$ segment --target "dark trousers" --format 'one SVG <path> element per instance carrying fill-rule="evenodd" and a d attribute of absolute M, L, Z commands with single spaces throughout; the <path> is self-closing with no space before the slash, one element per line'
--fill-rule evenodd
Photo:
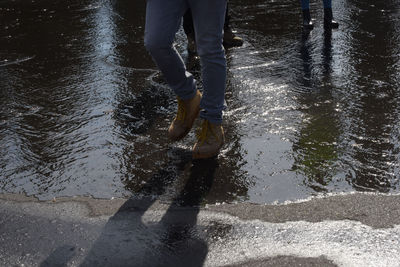
<path fill-rule="evenodd" d="M 185 12 L 185 13 L 183 17 L 183 25 L 184 31 L 186 35 L 191 35 L 194 39 L 195 37 L 194 28 L 192 14 L 190 8 Z M 230 16 L 228 14 L 229 5 L 227 4 L 225 17 L 224 28 L 225 28 L 229 27 Z"/>

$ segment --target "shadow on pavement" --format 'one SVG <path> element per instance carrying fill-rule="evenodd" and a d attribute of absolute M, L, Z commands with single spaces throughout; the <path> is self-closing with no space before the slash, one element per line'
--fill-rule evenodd
<path fill-rule="evenodd" d="M 208 245 L 202 232 L 196 227 L 198 214 L 203 200 L 208 193 L 212 185 L 215 171 L 218 166 L 218 159 L 212 159 L 192 161 L 189 177 L 180 193 L 175 197 L 167 210 L 150 208 L 159 198 L 178 175 L 165 172 L 163 167 L 154 175 L 138 193 L 142 197 L 133 197 L 124 203 L 116 214 L 110 218 L 101 234 L 89 252 L 81 266 L 202 266 L 208 252 Z M 191 163 L 191 157 L 184 150 L 180 155 L 181 161 L 176 164 L 176 159 L 172 160 L 176 165 Z M 144 213 L 149 210 L 149 215 Z"/>
<path fill-rule="evenodd" d="M 40 267 L 57 267 L 66 266 L 70 259 L 71 259 L 75 256 L 76 252 L 75 247 L 73 246 L 67 245 L 63 245 L 65 246 L 61 246 L 54 250 L 48 258 L 40 264 Z"/>

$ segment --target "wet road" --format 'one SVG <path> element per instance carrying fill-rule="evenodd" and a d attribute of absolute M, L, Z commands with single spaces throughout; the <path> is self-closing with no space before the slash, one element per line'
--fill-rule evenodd
<path fill-rule="evenodd" d="M 316 27 L 312 32 L 301 32 L 301 14 L 296 1 L 231 0 L 232 25 L 245 40 L 243 47 L 231 49 L 226 52 L 228 63 L 227 109 L 225 115 L 226 145 L 217 160 L 192 161 L 189 149 L 195 141 L 195 131 L 179 144 L 169 144 L 165 133 L 176 108 L 176 102 L 143 46 L 145 1 L 111 0 L 0 1 L 0 194 L 12 194 L 1 198 L 0 237 L 4 245 L 0 247 L 0 263 L 50 266 L 54 263 L 96 266 L 98 260 L 103 264 L 142 260 L 143 266 L 151 260 L 161 263 L 172 255 L 171 262 L 192 260 L 199 265 L 217 266 L 229 264 L 252 266 L 305 264 L 355 266 L 396 266 L 399 261 L 398 196 L 350 195 L 308 203 L 278 206 L 266 204 L 302 199 L 327 193 L 378 192 L 390 195 L 399 193 L 400 39 L 399 20 L 400 2 L 392 0 L 382 1 L 334 0 L 334 15 L 341 25 L 338 30 L 324 32 L 322 4 L 317 1 L 310 4 Z M 113 206 L 112 201 L 99 202 L 99 214 L 72 198 L 67 198 L 67 204 L 59 206 L 30 199 L 25 202 L 13 201 L 15 194 L 33 196 L 45 200 L 67 196 L 91 196 L 97 198 L 125 198 Z M 176 45 L 190 69 L 200 80 L 199 61 L 187 56 L 185 36 L 181 30 L 177 35 Z"/>
<path fill-rule="evenodd" d="M 361 191 L 398 192 L 399 180 L 399 79 L 400 58 L 399 3 L 395 1 L 373 2 L 369 1 L 341 0 L 334 2 L 334 14 L 341 28 L 332 32 L 323 30 L 321 2 L 311 3 L 312 15 L 316 20 L 316 28 L 310 33 L 302 32 L 299 24 L 301 19 L 297 3 L 285 0 L 276 2 L 254 0 L 250 1 L 231 1 L 232 25 L 245 40 L 244 47 L 227 50 L 228 67 L 227 110 L 225 117 L 227 144 L 215 164 L 203 166 L 214 179 L 204 203 L 245 201 L 263 203 L 298 199 L 321 193 Z M 188 152 L 195 139 L 194 131 L 180 144 L 167 143 L 165 132 L 176 108 L 174 96 L 166 86 L 143 46 L 144 1 L 87 1 L 0 1 L 1 22 L 0 41 L 0 192 L 23 193 L 45 199 L 62 196 L 89 195 L 100 198 L 127 197 L 143 193 L 143 185 L 156 183 L 162 190 L 146 192 L 169 200 L 178 194 L 194 171 L 203 167 L 194 166 Z M 192 71 L 199 77 L 199 61 L 187 57 L 185 35 L 179 31 L 176 44 Z"/>
<path fill-rule="evenodd" d="M 281 205 L 259 205 L 244 203 L 240 204 L 210 205 L 204 208 L 170 206 L 159 202 L 131 199 L 97 200 L 89 198 L 66 198 L 55 201 L 43 202 L 17 195 L 0 195 L 0 221 L 3 225 L 0 229 L 0 266 L 253 266 L 330 266 L 394 266 L 398 266 L 400 259 L 400 248 L 399 244 L 400 232 L 400 197 L 369 194 L 349 194 L 325 198 L 317 198 L 304 202 Z"/>

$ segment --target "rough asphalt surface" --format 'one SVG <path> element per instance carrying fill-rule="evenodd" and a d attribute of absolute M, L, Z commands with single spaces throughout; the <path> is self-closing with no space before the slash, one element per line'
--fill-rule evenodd
<path fill-rule="evenodd" d="M 125 199 L 102 200 L 90 198 L 67 198 L 44 202 L 19 195 L 0 195 L 0 266 L 400 266 L 400 195 L 351 194 L 314 198 L 299 202 L 276 205 L 257 205 L 248 203 L 211 205 L 202 208 L 173 206 L 155 199 Z"/>

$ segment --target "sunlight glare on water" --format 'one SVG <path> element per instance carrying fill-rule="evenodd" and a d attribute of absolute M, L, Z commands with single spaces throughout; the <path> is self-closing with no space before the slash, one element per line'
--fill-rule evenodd
<path fill-rule="evenodd" d="M 400 172 L 399 120 L 400 112 L 400 36 L 398 17 L 400 4 L 394 0 L 372 4 L 358 0 L 340 0 L 333 3 L 334 17 L 340 24 L 339 30 L 328 31 L 323 28 L 323 11 L 321 1 L 311 2 L 311 11 L 316 25 L 312 32 L 302 32 L 300 4 L 292 1 L 230 0 L 231 25 L 245 41 L 243 47 L 227 49 L 228 78 L 224 127 L 226 135 L 226 143 L 218 159 L 201 163 L 192 161 L 189 151 L 196 139 L 195 129 L 181 142 L 172 145 L 167 139 L 166 132 L 176 109 L 176 100 L 143 46 L 145 3 L 141 1 L 88 0 L 82 1 L 43 1 L 32 2 L 2 1 L 0 7 L 4 23 L 0 38 L 0 193 L 23 193 L 45 199 L 62 196 L 89 195 L 102 198 L 154 195 L 168 201 L 190 188 L 185 183 L 193 178 L 213 181 L 202 203 L 245 201 L 261 203 L 299 199 L 322 193 L 333 193 L 357 191 L 398 192 Z M 199 59 L 188 57 L 185 34 L 180 30 L 177 35 L 175 45 L 202 88 Z"/>

